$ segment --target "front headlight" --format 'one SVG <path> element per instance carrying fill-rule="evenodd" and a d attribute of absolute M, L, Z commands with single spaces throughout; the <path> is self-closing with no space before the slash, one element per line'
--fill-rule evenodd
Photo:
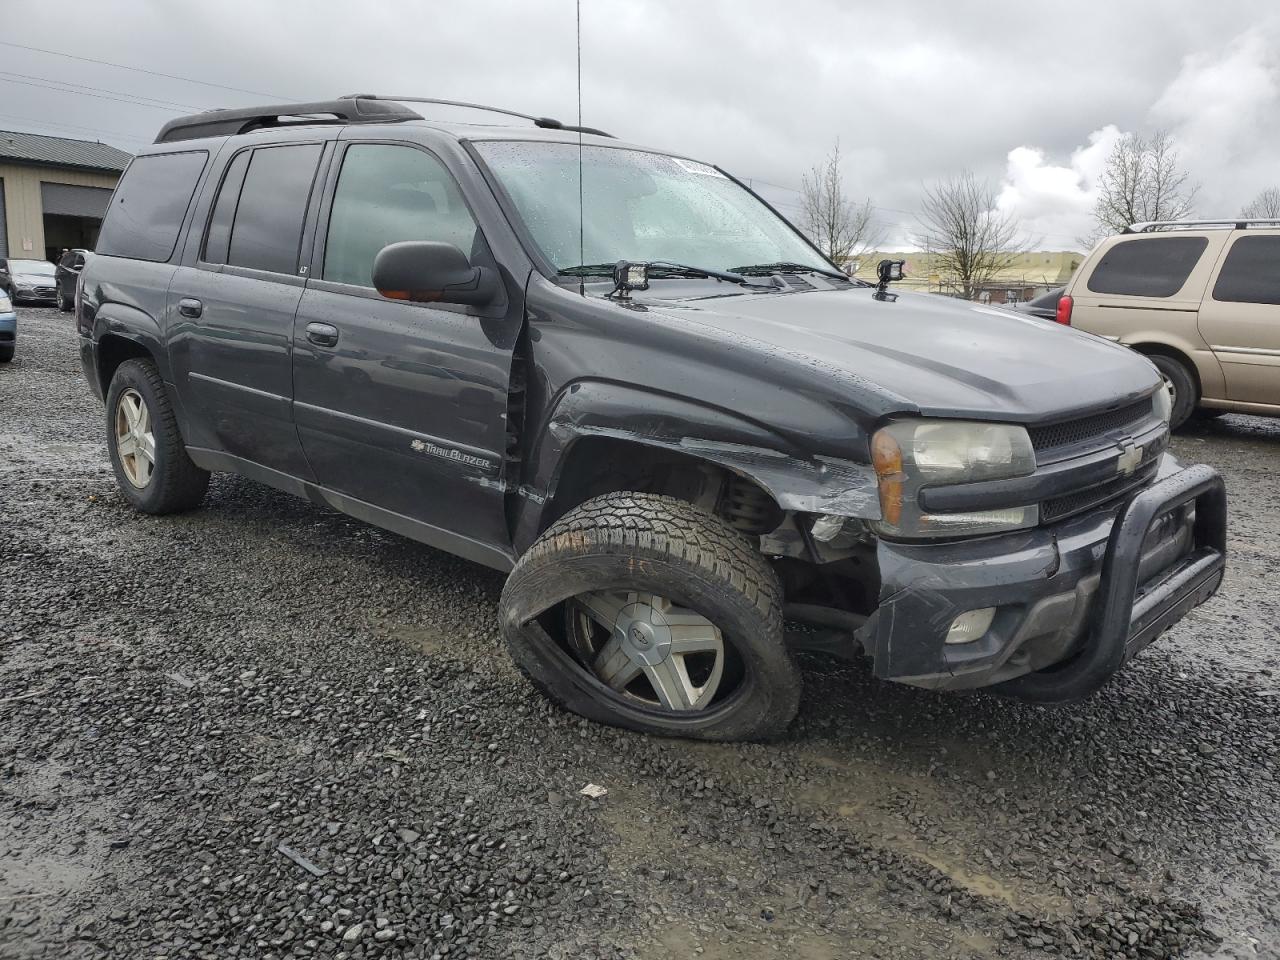
<path fill-rule="evenodd" d="M 1171 391 L 1167 384 L 1162 383 L 1153 395 L 1152 399 L 1154 412 L 1168 425 L 1171 421 L 1172 407 L 1172 398 Z"/>
<path fill-rule="evenodd" d="M 1021 477 L 1035 473 L 1035 455 L 1027 430 L 1017 425 L 947 420 L 903 420 L 880 429 L 872 438 L 872 460 L 877 474 L 882 518 L 875 525 L 878 534 L 902 538 L 933 538 L 967 536 L 1031 527 L 1039 523 L 1038 505 L 1015 506 L 1007 509 L 926 514 L 919 505 L 920 493 L 925 487 Z"/>
<path fill-rule="evenodd" d="M 11 312 L 13 308 L 12 303 L 8 296 L 0 294 L 0 313 L 4 313 Z"/>

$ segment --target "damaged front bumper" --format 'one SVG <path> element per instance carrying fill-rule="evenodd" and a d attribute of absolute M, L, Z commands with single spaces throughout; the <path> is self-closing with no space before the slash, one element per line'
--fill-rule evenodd
<path fill-rule="evenodd" d="M 877 550 L 882 582 L 879 610 L 859 633 L 878 677 L 935 689 L 960 689 L 997 686 L 1011 694 L 1045 702 L 1070 701 L 1089 695 L 1160 633 L 1217 590 L 1225 564 L 1225 491 L 1219 474 L 1203 464 L 1182 470 L 1171 456 L 1164 455 L 1155 482 L 1126 503 L 1076 517 L 1048 527 L 997 537 L 940 544 L 909 544 L 880 541 Z M 990 626 L 978 639 L 947 644 L 948 630 L 961 613 L 995 608 Z"/>

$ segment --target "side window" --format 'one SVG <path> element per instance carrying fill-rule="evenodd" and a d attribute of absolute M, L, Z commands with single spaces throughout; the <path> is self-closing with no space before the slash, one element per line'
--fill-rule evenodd
<path fill-rule="evenodd" d="M 1240 236 L 1232 245 L 1223 264 L 1211 296 L 1217 301 L 1268 304 L 1280 304 L 1280 236 Z"/>
<path fill-rule="evenodd" d="M 383 144 L 358 144 L 347 147 L 333 200 L 324 255 L 323 279 L 371 288 L 372 264 L 378 252 L 388 244 L 409 240 L 426 240 L 452 243 L 470 257 L 477 228 L 452 177 L 436 158 L 412 147 Z"/>
<path fill-rule="evenodd" d="M 1206 237 L 1144 237 L 1117 243 L 1107 251 L 1094 269 L 1086 285 L 1091 292 L 1126 296 L 1171 297 L 1180 290 L 1209 243 Z"/>
<path fill-rule="evenodd" d="M 97 252 L 107 255 L 159 262 L 167 261 L 173 253 L 185 214 L 208 156 L 205 150 L 137 157 L 129 166 L 113 197 L 99 236 Z"/>
<path fill-rule="evenodd" d="M 296 276 L 303 224 L 316 168 L 322 149 L 320 143 L 256 148 L 250 156 L 231 228 L 226 264 Z"/>
<path fill-rule="evenodd" d="M 212 213 L 201 259 L 208 263 L 223 264 L 227 261 L 232 225 L 244 180 L 251 151 L 245 150 L 234 157 L 226 171 Z"/>

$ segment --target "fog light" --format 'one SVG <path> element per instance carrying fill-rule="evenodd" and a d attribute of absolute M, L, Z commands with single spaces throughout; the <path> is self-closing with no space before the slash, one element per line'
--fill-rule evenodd
<path fill-rule="evenodd" d="M 995 606 L 968 611 L 961 614 L 954 619 L 950 626 L 945 639 L 946 644 L 960 644 L 972 642 L 982 637 L 991 625 L 996 611 Z"/>

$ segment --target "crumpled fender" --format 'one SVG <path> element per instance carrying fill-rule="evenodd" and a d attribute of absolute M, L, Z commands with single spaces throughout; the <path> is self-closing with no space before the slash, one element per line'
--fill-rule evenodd
<path fill-rule="evenodd" d="M 784 510 L 878 519 L 880 514 L 875 473 L 869 464 L 798 452 L 783 437 L 750 419 L 675 396 L 602 381 L 580 381 L 563 391 L 534 448 L 532 482 L 520 491 L 540 509 L 524 511 L 524 515 L 537 514 L 537 529 L 546 526 L 540 510 L 554 495 L 571 445 L 586 437 L 606 437 L 695 457 L 751 479 L 769 493 Z M 521 547 L 528 545 L 537 533 L 522 523 L 517 540 Z"/>

